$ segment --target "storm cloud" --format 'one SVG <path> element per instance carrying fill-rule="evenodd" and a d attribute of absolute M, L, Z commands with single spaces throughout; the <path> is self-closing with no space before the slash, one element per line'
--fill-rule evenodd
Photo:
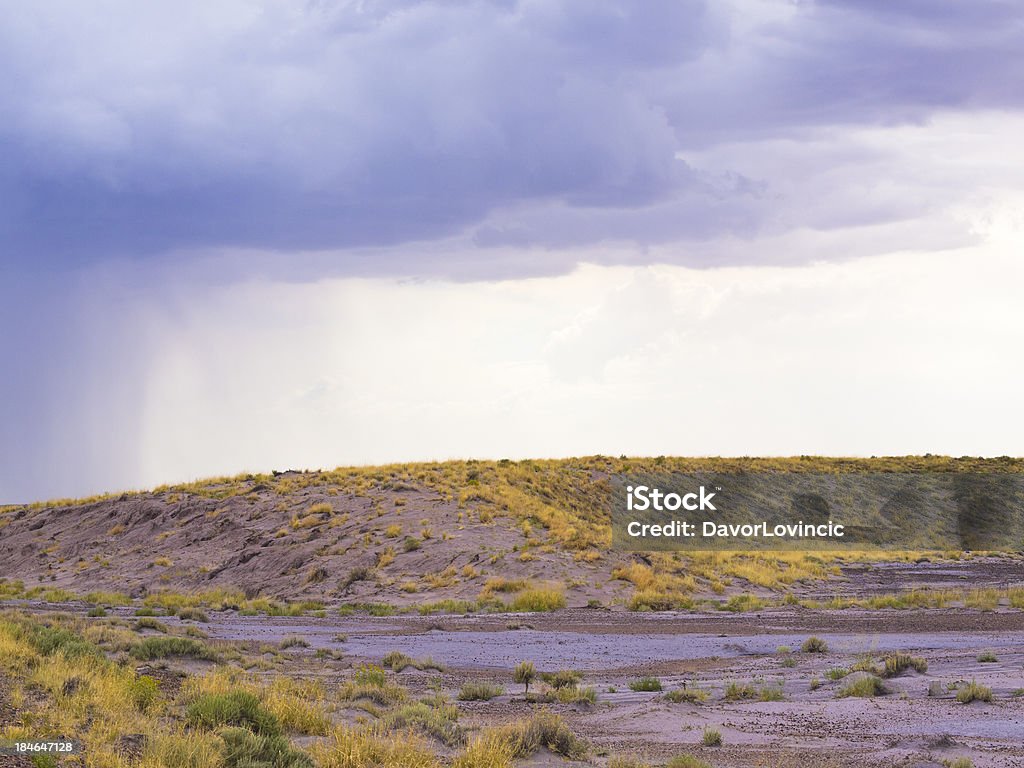
<path fill-rule="evenodd" d="M 772 178 L 751 178 L 729 166 L 695 166 L 690 155 L 724 143 L 757 143 L 838 126 L 891 125 L 924 121 L 937 110 L 1018 109 L 1024 54 L 1024 13 L 1017 3 L 991 1 L 966 4 L 851 2 L 777 2 L 674 0 L 643 2 L 364 2 L 280 4 L 237 0 L 219 3 L 8 3 L 0 17 L 0 160 L 0 233 L 4 260 L 71 267 L 121 255 L 132 258 L 206 248 L 337 251 L 334 268 L 344 274 L 350 249 L 464 237 L 478 247 L 567 247 L 610 241 L 641 245 L 761 232 L 773 222 Z M 377 255 L 383 272 L 434 273 L 438 267 L 408 251 L 390 250 Z M 527 256 L 519 272 L 548 271 Z M 819 225 L 796 217 L 790 226 Z"/>

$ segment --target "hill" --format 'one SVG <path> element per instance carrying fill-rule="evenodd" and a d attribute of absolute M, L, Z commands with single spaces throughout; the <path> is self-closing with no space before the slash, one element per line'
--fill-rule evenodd
<path fill-rule="evenodd" d="M 835 577 L 839 560 L 821 555 L 794 553 L 626 553 L 610 551 L 610 488 L 614 478 L 638 473 L 761 472 L 870 473 L 1009 473 L 1024 470 L 1024 460 L 927 457 L 860 459 L 805 457 L 786 459 L 589 458 L 533 461 L 465 461 L 236 476 L 103 497 L 10 506 L 0 509 L 0 576 L 23 581 L 24 587 L 79 594 L 103 589 L 142 598 L 162 592 L 219 595 L 220 599 L 293 601 L 451 608 L 454 600 L 485 609 L 518 601 L 522 605 L 627 605 L 634 608 L 684 607 L 698 597 L 793 590 Z"/>

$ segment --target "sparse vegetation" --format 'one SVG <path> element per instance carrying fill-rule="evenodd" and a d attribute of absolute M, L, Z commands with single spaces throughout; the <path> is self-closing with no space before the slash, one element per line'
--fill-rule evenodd
<path fill-rule="evenodd" d="M 882 680 L 876 676 L 870 674 L 866 674 L 841 688 L 837 695 L 839 697 L 854 697 L 869 698 L 886 694 L 888 691 Z"/>
<path fill-rule="evenodd" d="M 468 682 L 462 685 L 457 698 L 462 701 L 487 701 L 500 695 L 503 693 L 503 689 L 499 686 L 484 682 Z"/>
<path fill-rule="evenodd" d="M 957 701 L 963 704 L 969 704 L 975 701 L 987 702 L 991 702 L 993 697 L 991 689 L 972 680 L 968 683 L 963 685 L 958 688 L 956 696 Z"/>
<path fill-rule="evenodd" d="M 662 691 L 662 683 L 657 677 L 646 676 L 630 682 L 628 687 L 635 692 L 655 692 Z"/>
<path fill-rule="evenodd" d="M 828 652 L 828 645 L 824 640 L 815 636 L 813 636 L 805 640 L 801 647 L 801 651 L 804 653 L 815 653 L 822 654 Z"/>
<path fill-rule="evenodd" d="M 718 729 L 708 726 L 706 726 L 703 731 L 701 741 L 704 746 L 711 747 L 717 747 L 722 745 L 723 741 L 722 734 Z"/>
<path fill-rule="evenodd" d="M 536 676 L 536 670 L 534 664 L 529 661 L 523 661 L 517 664 L 513 672 L 513 678 L 514 682 L 524 685 L 524 696 L 528 697 L 529 693 L 529 686 Z"/>

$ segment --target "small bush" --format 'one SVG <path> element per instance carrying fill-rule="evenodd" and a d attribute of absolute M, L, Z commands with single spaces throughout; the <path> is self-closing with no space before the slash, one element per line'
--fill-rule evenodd
<path fill-rule="evenodd" d="M 370 665 L 364 664 L 357 668 L 354 675 L 354 680 L 357 685 L 380 687 L 384 687 L 387 682 L 387 678 L 386 674 L 382 668 L 375 665 Z"/>
<path fill-rule="evenodd" d="M 961 687 L 958 691 L 956 697 L 958 702 L 964 704 L 968 704 L 974 701 L 991 702 L 992 698 L 992 692 L 990 688 L 979 684 L 973 680 L 971 682 Z"/>
<path fill-rule="evenodd" d="M 709 692 L 703 689 L 694 687 L 695 688 L 679 689 L 670 691 L 664 694 L 664 699 L 672 703 L 688 703 L 697 704 L 702 703 L 708 699 L 710 695 Z"/>
<path fill-rule="evenodd" d="M 278 646 L 282 651 L 293 647 L 306 648 L 310 647 L 310 643 L 302 637 L 296 635 L 292 635 L 281 640 Z"/>
<path fill-rule="evenodd" d="M 150 676 L 142 675 L 131 681 L 129 689 L 129 697 L 136 708 L 141 712 L 146 712 L 155 702 L 158 695 L 159 685 L 156 679 Z"/>
<path fill-rule="evenodd" d="M 503 693 L 503 689 L 499 686 L 483 682 L 466 682 L 461 688 L 457 698 L 462 701 L 487 701 Z"/>
<path fill-rule="evenodd" d="M 175 637 L 149 637 L 130 649 L 129 655 L 136 659 L 145 661 L 177 656 L 205 660 L 216 660 L 216 655 L 210 648 L 200 641 L 191 638 Z"/>
<path fill-rule="evenodd" d="M 498 742 L 508 745 L 512 758 L 519 759 L 528 757 L 544 746 L 555 753 L 571 759 L 580 759 L 586 755 L 586 745 L 573 734 L 558 715 L 548 712 L 539 712 L 525 722 L 511 724 L 495 730 L 494 736 Z"/>
<path fill-rule="evenodd" d="M 873 675 L 866 675 L 853 681 L 841 689 L 838 694 L 839 697 L 861 697 L 868 698 L 886 694 L 888 691 L 881 679 Z"/>
<path fill-rule="evenodd" d="M 722 745 L 723 741 L 721 732 L 717 729 L 709 726 L 706 726 L 703 731 L 702 738 L 702 745 L 710 747 L 717 747 Z"/>
<path fill-rule="evenodd" d="M 416 702 L 411 704 L 407 704 L 390 713 L 383 719 L 382 724 L 385 731 L 412 729 L 418 730 L 437 739 L 447 746 L 456 746 L 465 742 L 465 735 L 457 721 L 458 711 L 453 705 L 434 707 L 422 702 Z"/>
<path fill-rule="evenodd" d="M 557 689 L 554 697 L 559 703 L 568 704 L 580 704 L 591 705 L 596 703 L 597 699 L 596 690 L 591 686 L 583 687 L 574 686 Z"/>
<path fill-rule="evenodd" d="M 226 725 L 244 727 L 257 734 L 268 736 L 280 735 L 282 730 L 278 719 L 266 709 L 255 695 L 247 691 L 236 690 L 225 693 L 209 693 L 198 696 L 186 709 L 186 722 L 195 727 L 214 730 Z"/>
<path fill-rule="evenodd" d="M 996 663 L 998 660 L 997 656 L 991 652 L 987 651 L 982 653 L 977 656 L 977 661 L 980 663 Z"/>
<path fill-rule="evenodd" d="M 973 763 L 968 757 L 959 757 L 958 758 L 942 761 L 947 768 L 973 768 Z"/>
<path fill-rule="evenodd" d="M 657 678 L 648 676 L 629 682 L 629 688 L 635 692 L 656 692 L 662 690 L 662 682 Z"/>
<path fill-rule="evenodd" d="M 804 641 L 801 647 L 801 651 L 805 653 L 828 653 L 828 645 L 824 640 L 815 636 L 813 636 Z"/>
<path fill-rule="evenodd" d="M 138 632 L 147 629 L 157 631 L 166 634 L 168 631 L 168 627 L 153 617 L 142 617 L 137 619 L 133 626 L 134 631 Z"/>
<path fill-rule="evenodd" d="M 514 667 L 513 676 L 514 682 L 524 685 L 524 695 L 528 697 L 528 691 L 530 683 L 536 678 L 536 670 L 534 664 L 529 661 L 522 661 Z"/>
<path fill-rule="evenodd" d="M 209 618 L 206 613 L 196 608 L 187 607 L 179 610 L 177 614 L 180 620 L 187 621 L 194 621 L 204 623 L 209 623 Z"/>
<path fill-rule="evenodd" d="M 884 664 L 883 677 L 890 678 L 898 676 L 908 669 L 913 669 L 919 673 L 923 673 L 927 672 L 928 666 L 927 661 L 920 657 L 915 657 L 905 653 L 898 652 L 887 656 L 884 660 Z"/>
<path fill-rule="evenodd" d="M 561 670 L 553 673 L 541 673 L 541 679 L 553 688 L 558 689 L 577 686 L 583 677 L 580 672 L 573 670 Z"/>
<path fill-rule="evenodd" d="M 842 679 L 850 674 L 850 669 L 840 667 L 830 669 L 825 672 L 825 676 L 831 680 L 836 681 Z"/>
<path fill-rule="evenodd" d="M 107 617 L 107 611 L 101 606 L 95 606 L 88 611 L 86 615 L 91 618 L 103 617 Z"/>
<path fill-rule="evenodd" d="M 515 612 L 548 612 L 566 607 L 566 599 L 564 593 L 558 588 L 544 588 L 540 587 L 524 590 L 515 596 L 510 606 L 511 610 Z"/>
<path fill-rule="evenodd" d="M 666 765 L 666 768 L 713 768 L 710 764 L 691 755 L 686 754 L 673 757 Z M 707 745 L 710 746 L 718 746 L 716 745 Z M 719 739 L 721 738 L 719 733 Z"/>
<path fill-rule="evenodd" d="M 409 535 L 403 542 L 403 548 L 404 552 L 412 552 L 420 549 L 421 541 L 415 537 Z"/>
<path fill-rule="evenodd" d="M 245 728 L 225 728 L 219 735 L 223 743 L 223 756 L 225 768 L 313 768 L 313 762 L 305 753 L 292 747 L 286 738 L 278 734 L 262 734 L 254 733 Z"/>

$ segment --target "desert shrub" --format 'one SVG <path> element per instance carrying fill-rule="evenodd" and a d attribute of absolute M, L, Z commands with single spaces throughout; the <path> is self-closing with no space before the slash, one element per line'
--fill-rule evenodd
<path fill-rule="evenodd" d="M 278 646 L 282 651 L 293 647 L 306 648 L 310 647 L 310 643 L 300 636 L 292 635 L 281 640 Z"/>
<path fill-rule="evenodd" d="M 462 701 L 487 701 L 503 693 L 503 689 L 499 686 L 484 682 L 468 682 L 462 685 L 457 698 Z"/>
<path fill-rule="evenodd" d="M 129 654 L 134 658 L 140 660 L 153 660 L 176 656 L 186 657 L 203 660 L 216 660 L 216 654 L 204 643 L 196 639 L 179 637 L 149 637 L 130 649 Z"/>
<path fill-rule="evenodd" d="M 591 686 L 583 687 L 574 686 L 557 689 L 554 697 L 559 703 L 568 704 L 584 704 L 588 705 L 596 703 L 597 699 L 596 690 Z"/>
<path fill-rule="evenodd" d="M 998 661 L 997 657 L 993 652 L 987 651 L 983 652 L 977 656 L 977 661 L 980 663 L 994 663 Z"/>
<path fill-rule="evenodd" d="M 339 581 L 338 587 L 339 591 L 345 591 L 350 586 L 356 582 L 370 580 L 373 578 L 373 570 L 366 566 L 361 566 L 352 569 L 343 579 Z"/>
<path fill-rule="evenodd" d="M 724 691 L 724 699 L 728 701 L 736 701 L 756 698 L 757 694 L 756 688 L 749 683 L 743 683 L 731 681 L 726 684 Z"/>
<path fill-rule="evenodd" d="M 70 659 L 88 656 L 101 656 L 100 649 L 77 634 L 69 630 L 59 627 L 53 627 L 41 625 L 34 625 L 28 629 L 26 638 L 36 651 L 44 656 L 61 655 Z"/>
<path fill-rule="evenodd" d="M 890 678 L 898 676 L 908 669 L 913 669 L 922 674 L 927 672 L 928 666 L 927 661 L 920 657 L 915 657 L 905 653 L 898 652 L 887 656 L 884 660 L 884 664 L 883 677 Z"/>
<path fill-rule="evenodd" d="M 512 758 L 527 758 L 543 746 L 555 753 L 571 759 L 581 759 L 586 753 L 586 745 L 575 736 L 560 717 L 552 713 L 544 711 L 533 715 L 528 721 L 510 724 L 495 730 L 496 736 L 511 747 Z"/>
<path fill-rule="evenodd" d="M 399 524 L 392 524 L 387 526 L 384 532 L 386 537 L 391 538 L 397 538 L 402 532 L 402 526 Z"/>
<path fill-rule="evenodd" d="M 87 617 L 94 618 L 107 616 L 107 611 L 101 606 L 95 606 L 87 611 Z"/>
<path fill-rule="evenodd" d="M 971 682 L 959 688 L 956 697 L 958 702 L 968 704 L 974 701 L 991 702 L 992 698 L 992 693 L 991 689 L 972 680 Z"/>
<path fill-rule="evenodd" d="M 144 616 L 136 620 L 133 626 L 133 630 L 137 632 L 147 629 L 157 631 L 166 634 L 168 631 L 168 627 L 153 617 Z"/>
<path fill-rule="evenodd" d="M 420 701 L 404 705 L 384 717 L 382 727 L 387 731 L 410 729 L 418 730 L 435 738 L 447 746 L 455 746 L 465 743 L 465 735 L 457 720 L 458 712 L 454 706 L 446 705 L 434 707 Z"/>
<path fill-rule="evenodd" d="M 701 703 L 707 700 L 710 695 L 708 691 L 697 687 L 682 689 L 677 689 L 664 693 L 664 699 L 672 703 Z"/>
<path fill-rule="evenodd" d="M 225 693 L 207 693 L 199 695 L 186 709 L 185 717 L 188 724 L 194 727 L 214 730 L 226 725 L 246 728 L 254 733 L 266 736 L 280 735 L 282 730 L 278 719 L 264 707 L 256 695 L 245 690 L 236 690 Z"/>
<path fill-rule="evenodd" d="M 558 588 L 548 587 L 529 588 L 515 595 L 509 608 L 515 612 L 546 612 L 560 609 L 566 607 L 566 599 L 562 590 Z"/>
<path fill-rule="evenodd" d="M 197 608 L 191 607 L 186 607 L 179 610 L 177 614 L 179 619 L 205 623 L 209 623 L 209 618 L 205 612 Z"/>
<path fill-rule="evenodd" d="M 155 702 L 158 696 L 159 686 L 157 680 L 150 676 L 146 675 L 141 675 L 130 682 L 129 689 L 129 697 L 136 708 L 141 712 L 146 712 Z"/>
<path fill-rule="evenodd" d="M 888 691 L 881 679 L 874 675 L 866 674 L 843 687 L 838 693 L 838 697 L 864 697 L 868 698 L 886 694 Z"/>
<path fill-rule="evenodd" d="M 804 641 L 801 647 L 801 651 L 805 653 L 828 653 L 828 645 L 824 640 L 815 636 L 813 636 Z"/>
<path fill-rule="evenodd" d="M 710 764 L 691 755 L 686 754 L 673 757 L 666 765 L 666 768 L 713 768 Z M 717 744 L 713 745 L 709 744 L 708 746 L 717 746 Z"/>
<path fill-rule="evenodd" d="M 944 760 L 943 763 L 947 768 L 973 768 L 973 763 L 968 757 L 959 757 L 954 759 Z"/>
<path fill-rule="evenodd" d="M 530 683 L 536 678 L 536 670 L 534 664 L 529 661 L 522 661 L 514 667 L 513 676 L 514 682 L 524 685 L 524 695 L 528 696 L 528 691 Z"/>
<path fill-rule="evenodd" d="M 662 690 L 662 683 L 657 677 L 646 676 L 630 682 L 628 687 L 635 692 L 654 692 Z"/>
<path fill-rule="evenodd" d="M 759 610 L 766 606 L 766 602 L 760 598 L 751 594 L 745 593 L 730 597 L 728 601 L 721 606 L 721 609 L 732 612 L 743 612 Z"/>
<path fill-rule="evenodd" d="M 158 616 L 163 614 L 157 612 L 154 608 L 148 606 L 144 606 L 139 608 L 134 611 L 134 615 L 137 617 L 153 617 Z"/>
<path fill-rule="evenodd" d="M 315 566 L 307 573 L 306 580 L 306 584 L 314 584 L 321 583 L 326 580 L 329 574 L 327 569 L 323 566 Z"/>
<path fill-rule="evenodd" d="M 556 672 L 546 673 L 541 673 L 541 679 L 553 688 L 558 689 L 577 686 L 583 677 L 580 672 L 573 670 L 561 670 Z"/>
<path fill-rule="evenodd" d="M 703 731 L 701 742 L 704 746 L 713 747 L 721 746 L 723 742 L 722 735 L 718 729 L 708 726 L 706 726 Z"/>
<path fill-rule="evenodd" d="M 86 594 L 84 598 L 86 602 L 96 605 L 115 606 L 125 606 L 131 604 L 131 599 L 127 595 L 118 592 L 98 591 L 94 591 Z"/>
<path fill-rule="evenodd" d="M 413 536 L 407 536 L 403 542 L 403 551 L 408 553 L 419 549 L 421 545 L 421 541 Z"/>
<path fill-rule="evenodd" d="M 265 734 L 255 733 L 243 727 L 232 727 L 221 730 L 220 737 L 223 742 L 223 756 L 225 768 L 313 768 L 313 764 L 308 755 L 292 747 L 286 738 L 279 734 Z"/>
<path fill-rule="evenodd" d="M 387 678 L 386 674 L 382 668 L 375 665 L 364 664 L 357 667 L 353 678 L 356 684 L 369 686 L 384 687 L 387 683 Z"/>
<path fill-rule="evenodd" d="M 442 665 L 429 658 L 419 660 L 411 658 L 405 654 L 398 651 L 390 651 L 382 658 L 382 667 L 389 668 L 395 672 L 400 672 L 409 667 L 412 667 L 419 670 L 426 670 L 433 669 L 439 671 L 445 671 Z"/>

